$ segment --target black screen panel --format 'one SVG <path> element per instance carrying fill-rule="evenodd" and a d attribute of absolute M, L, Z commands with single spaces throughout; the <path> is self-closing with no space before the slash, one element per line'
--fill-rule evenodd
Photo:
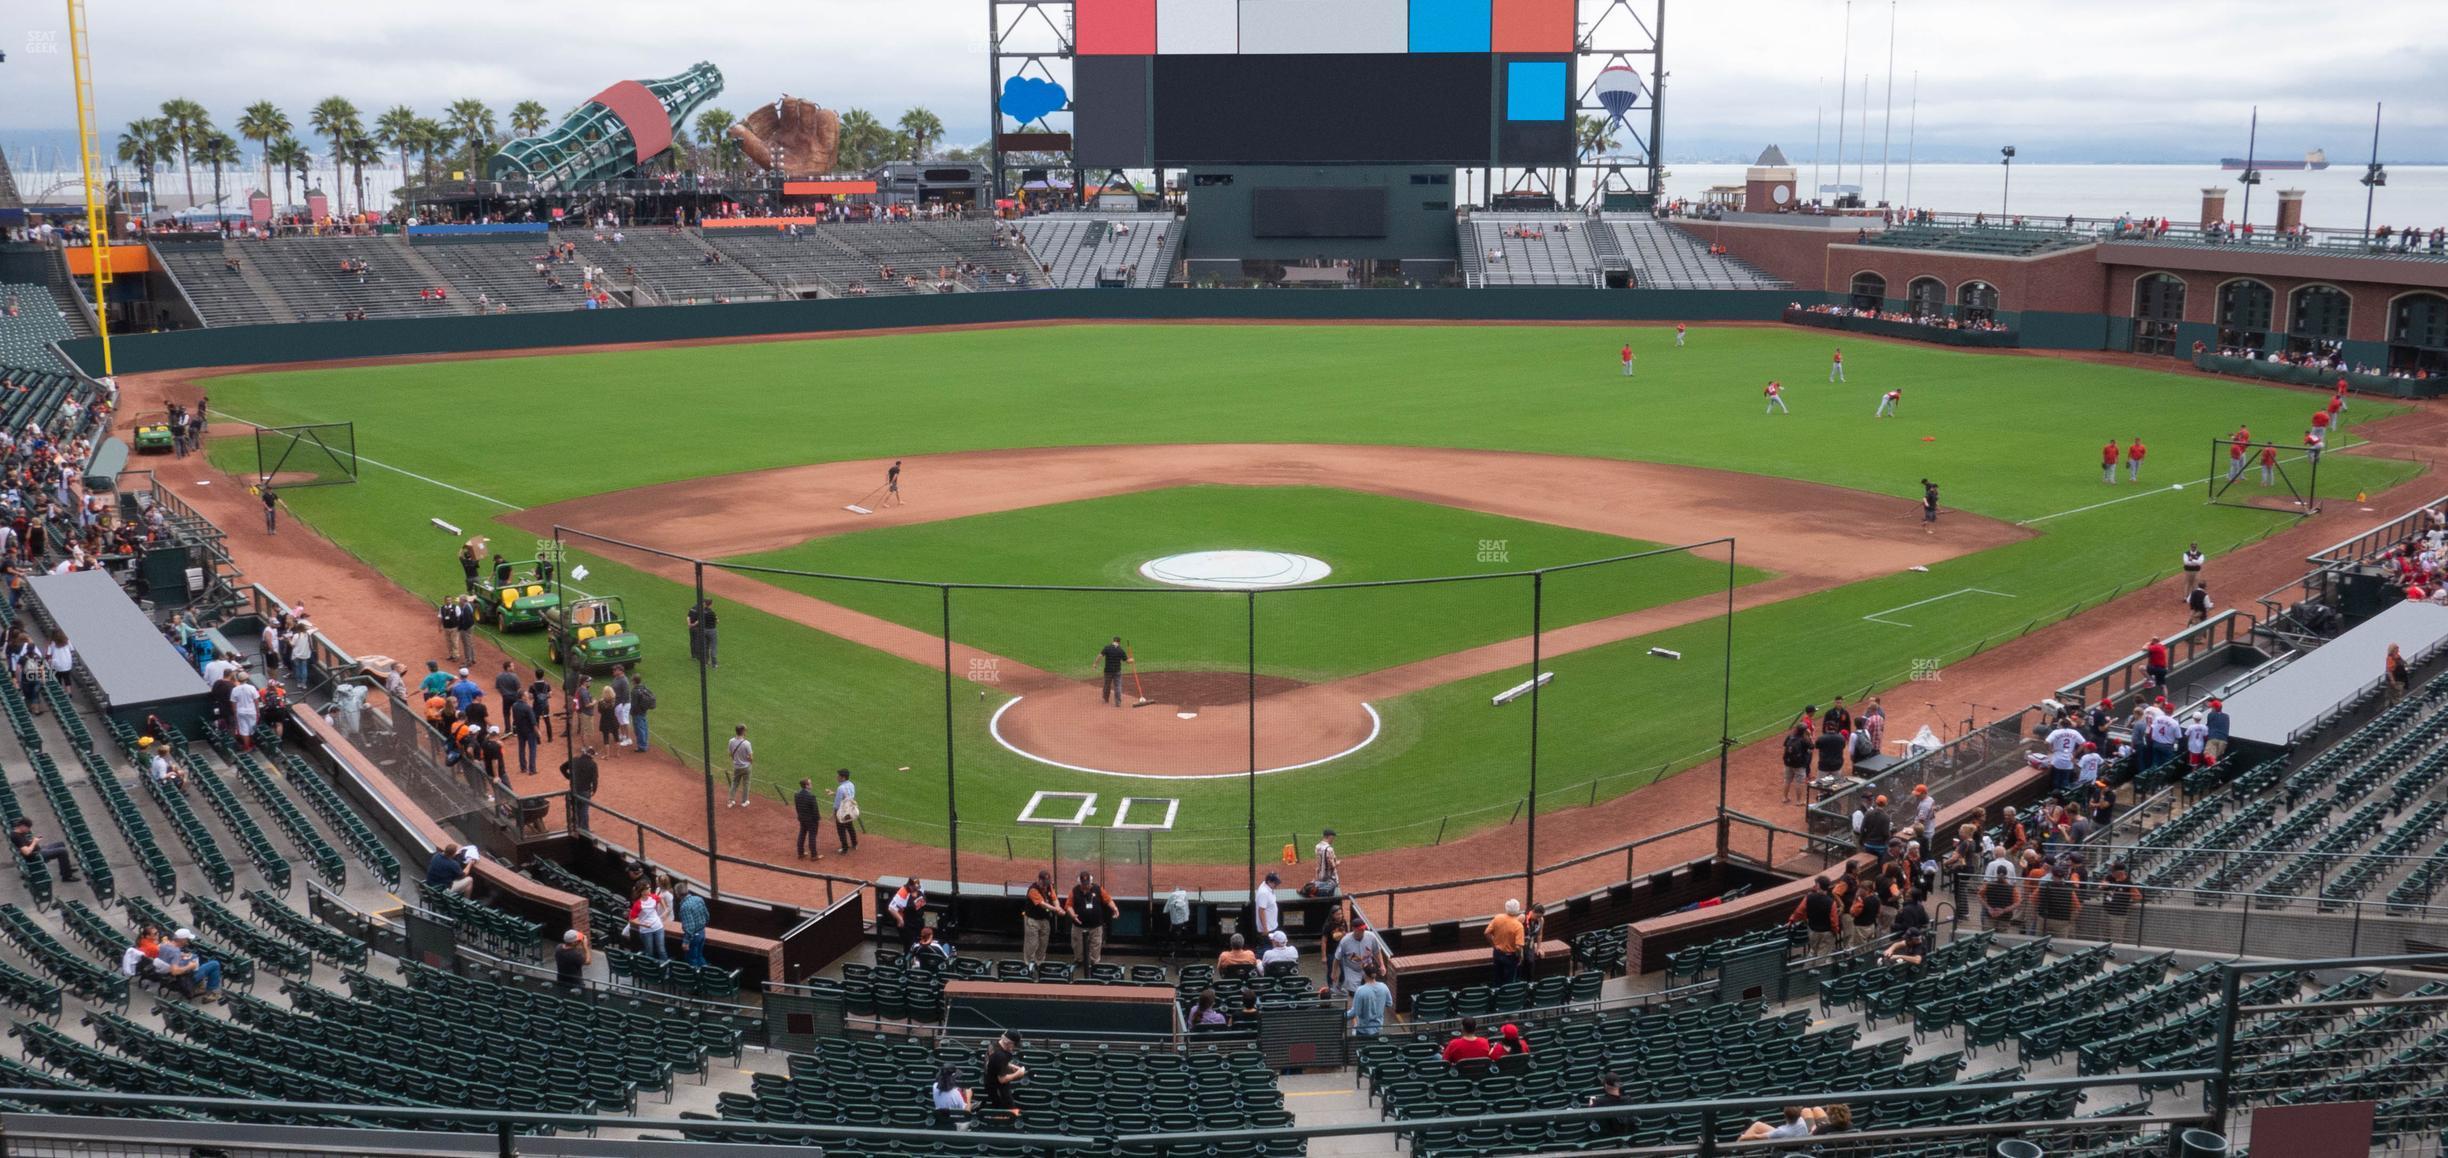
<path fill-rule="evenodd" d="M 1494 58 L 1485 54 L 1173 55 L 1128 59 L 1153 61 L 1154 161 L 1163 164 L 1414 163 L 1472 165 L 1488 163 L 1493 148 Z M 1081 129 L 1081 158 L 1089 164 L 1119 163 L 1090 152 L 1088 133 Z M 1083 107 L 1101 102 L 1100 88 L 1081 77 Z"/>
<path fill-rule="evenodd" d="M 1382 187 L 1327 188 L 1259 188 L 1252 192 L 1252 235 L 1261 238 L 1384 238 L 1387 232 L 1386 212 L 1387 190 Z"/>
<path fill-rule="evenodd" d="M 1082 56 L 1074 59 L 1075 96 L 1073 118 L 1074 146 L 1080 161 L 1086 165 L 1137 168 L 1153 164 L 1148 154 L 1150 56 Z"/>

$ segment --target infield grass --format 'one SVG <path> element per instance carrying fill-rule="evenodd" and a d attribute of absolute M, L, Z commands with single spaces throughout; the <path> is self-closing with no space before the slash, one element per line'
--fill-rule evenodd
<path fill-rule="evenodd" d="M 1531 581 L 1511 573 L 1659 550 L 1659 544 L 1384 496 L 1314 487 L 1192 486 L 1137 493 L 833 536 L 735 561 L 822 573 L 965 583 L 1112 586 L 1148 591 L 1145 596 L 1060 591 L 964 590 L 954 593 L 955 639 L 1048 671 L 1076 674 L 1109 636 L 1123 636 L 1145 670 L 1238 670 L 1246 664 L 1249 602 L 1239 591 L 1187 591 L 1142 577 L 1137 568 L 1149 559 L 1178 552 L 1243 548 L 1310 554 L 1334 568 L 1327 585 L 1460 577 L 1466 581 L 1336 590 L 1313 586 L 1263 594 L 1261 668 L 1267 673 L 1314 683 L 1528 634 Z M 1624 582 L 1558 582 L 1557 596 L 1543 601 L 1542 622 L 1556 628 L 1723 590 L 1727 577 L 1721 549 L 1716 558 L 1672 552 L 1618 570 Z M 930 632 L 943 626 L 937 590 L 767 575 L 764 580 Z M 1765 577 L 1742 567 L 1737 583 Z"/>
<path fill-rule="evenodd" d="M 517 545 L 528 535 L 495 520 L 504 510 L 669 480 L 787 465 L 1007 447 L 1184 442 L 1343 442 L 1532 451 L 1702 465 L 1853 487 L 1912 500 L 1924 475 L 1941 481 L 1948 506 L 2033 525 L 2038 537 L 1932 567 L 1742 612 L 1734 618 L 1733 731 L 1770 727 L 1799 703 L 1901 682 L 1918 661 L 1946 662 L 2172 570 L 2188 540 L 2217 555 L 2294 523 L 2283 513 L 2202 505 L 2209 441 L 2245 421 L 2262 437 L 2293 442 L 2319 396 L 2279 387 L 2041 357 L 1967 352 L 1844 337 L 1850 384 L 1824 383 L 1830 335 L 1811 330 L 1695 327 L 1682 351 L 1657 327 L 1057 326 L 230 376 L 211 385 L 216 410 L 265 425 L 353 419 L 366 464 L 360 485 L 289 492 L 295 512 L 411 590 L 433 598 L 457 589 L 454 544 L 429 518 Z M 758 725 L 760 767 L 775 787 L 844 764 L 859 772 L 869 825 L 900 837 L 942 839 L 945 710 L 943 674 L 741 607 L 728 607 L 712 719 Z M 1527 714 L 1488 707 L 1487 696 L 1524 677 L 1517 669 L 1379 703 L 1386 730 L 1376 746 L 1334 765 L 1262 778 L 1257 796 L 1262 848 L 1335 825 L 1346 852 L 1446 838 L 1515 818 L 1526 787 Z M 1552 659 L 1538 737 L 1541 808 L 1616 795 L 1714 752 L 1725 625 L 1715 620 Z M 1120 781 L 1039 767 L 992 746 L 983 720 L 1000 701 L 992 687 L 960 685 L 951 701 L 965 847 L 1042 853 L 1043 832 L 1008 823 L 1034 789 L 1181 797 L 1181 817 L 1161 856 L 1232 861 L 1243 855 L 1244 783 Z M 681 631 L 689 590 L 595 557 L 587 587 L 626 595 L 659 687 L 693 679 Z M 2334 453 L 2321 465 L 2325 494 L 2376 491 L 2413 473 L 2412 464 Z M 2099 481 L 2098 445 L 2141 435 L 2153 447 L 2147 488 Z M 695 758 L 696 697 L 665 693 L 655 734 Z M 1763 417 L 1758 388 L 1771 376 L 1786 381 L 1793 414 Z M 2358 398 L 2335 448 L 2394 407 Z M 1069 657 L 1069 627 L 1012 647 Z M 1613 352 L 1628 336 L 1642 354 L 1638 379 L 1620 378 Z M 1904 418 L 1872 419 L 1880 392 L 1904 389 Z M 215 461 L 244 471 L 251 445 L 217 443 Z M 1107 569 L 1119 545 L 1057 557 Z M 1004 558 L 945 561 L 980 575 Z M 1011 550 L 1008 565 L 1025 571 L 1043 552 Z M 1652 644 L 1682 651 L 1680 664 L 1648 657 Z M 2230 608 L 2259 592 L 2216 590 Z M 1551 587 L 1551 599 L 1598 599 Z"/>

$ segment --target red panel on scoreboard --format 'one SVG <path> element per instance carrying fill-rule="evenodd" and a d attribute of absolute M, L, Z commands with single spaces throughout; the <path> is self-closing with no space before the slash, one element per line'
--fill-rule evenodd
<path fill-rule="evenodd" d="M 1492 48 L 1498 53 L 1568 53 L 1574 51 L 1576 34 L 1576 0 L 1495 0 L 1492 24 Z"/>
<path fill-rule="evenodd" d="M 1075 50 L 1080 55 L 1154 55 L 1157 51 L 1157 0 L 1074 0 Z"/>

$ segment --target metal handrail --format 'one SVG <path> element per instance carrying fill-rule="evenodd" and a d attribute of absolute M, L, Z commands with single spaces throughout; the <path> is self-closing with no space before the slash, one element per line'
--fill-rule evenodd
<path fill-rule="evenodd" d="M 2448 503 L 2448 494 L 2443 494 L 2386 523 L 2318 550 L 2306 557 L 2306 562 L 2322 570 L 2360 563 L 2373 557 L 2375 548 L 2401 542 L 2428 525 L 2427 511 Z"/>

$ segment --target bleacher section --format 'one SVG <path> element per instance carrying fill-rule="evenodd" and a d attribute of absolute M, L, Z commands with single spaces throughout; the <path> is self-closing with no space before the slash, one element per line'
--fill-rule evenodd
<path fill-rule="evenodd" d="M 1591 242 L 1594 220 L 1580 214 L 1481 212 L 1460 220 L 1458 245 L 1475 256 L 1481 283 L 1487 286 L 1537 285 L 1548 286 L 1594 286 L 1597 282 L 1599 263 Z"/>
<path fill-rule="evenodd" d="M 507 239 L 443 240 L 413 243 L 412 249 L 450 282 L 454 292 L 482 310 L 497 304 L 507 304 L 512 312 L 523 312 L 582 309 L 585 304 L 583 267 L 550 263 L 546 237 L 539 235 L 516 235 Z M 556 290 L 547 283 L 547 274 L 557 275 L 563 285 Z"/>
<path fill-rule="evenodd" d="M 232 247 L 245 264 L 261 275 L 302 321 L 340 320 L 349 310 L 361 310 L 367 318 L 445 317 L 472 312 L 462 301 L 421 299 L 418 291 L 435 286 L 439 280 L 418 269 L 401 239 L 393 236 L 292 238 L 274 242 L 242 244 Z M 342 272 L 343 261 L 363 261 L 367 268 L 363 274 Z"/>
<path fill-rule="evenodd" d="M 1668 289 L 1764 289 L 1787 288 L 1789 284 L 1735 257 L 1708 253 L 1708 247 L 1676 227 L 1644 214 L 1603 216 L 1601 222 L 1614 233 L 1614 243 L 1632 266 L 1637 287 Z"/>
<path fill-rule="evenodd" d="M 0 303 L 14 302 L 15 316 L 0 308 L 0 365 L 46 368 L 55 368 L 58 364 L 46 348 L 49 343 L 74 338 L 75 331 L 64 313 L 70 306 L 55 299 L 47 286 L 32 283 L 0 282 Z"/>
<path fill-rule="evenodd" d="M 2091 237 L 2064 231 L 1983 226 L 1962 227 L 1903 223 L 1869 235 L 1868 243 L 1872 246 L 2007 256 L 2028 256 L 2081 246 L 2093 242 Z"/>
<path fill-rule="evenodd" d="M 281 323 L 296 320 L 296 315 L 261 276 L 241 264 L 233 269 L 226 258 L 243 254 L 244 247 L 233 244 L 226 255 L 220 242 L 156 244 L 152 248 L 207 327 Z"/>
<path fill-rule="evenodd" d="M 1051 285 L 1064 288 L 1093 288 L 1114 280 L 1124 280 L 1131 288 L 1167 285 L 1180 251 L 1183 222 L 1169 213 L 1109 213 L 1081 212 L 1045 214 L 1024 219 L 1017 223 L 1029 251 L 1044 268 Z"/>
<path fill-rule="evenodd" d="M 632 232 L 598 233 L 569 228 L 550 235 L 555 240 L 575 243 L 580 261 L 600 268 L 608 285 L 640 289 L 639 305 L 713 304 L 718 301 L 770 300 L 780 295 L 777 286 L 754 270 L 735 261 L 708 262 L 708 256 L 718 253 L 693 231 L 643 226 Z M 566 271 L 562 280 L 575 281 Z"/>

